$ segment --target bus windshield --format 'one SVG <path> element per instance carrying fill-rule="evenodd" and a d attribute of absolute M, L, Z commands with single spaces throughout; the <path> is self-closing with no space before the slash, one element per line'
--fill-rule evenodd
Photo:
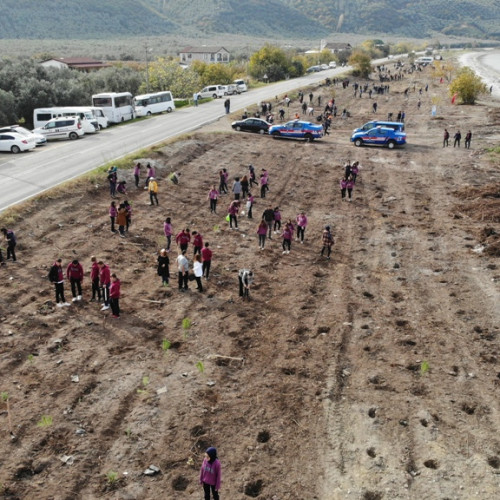
<path fill-rule="evenodd" d="M 111 107 L 112 105 L 112 99 L 111 97 L 108 97 L 104 98 L 93 98 L 93 105 L 99 107 Z"/>

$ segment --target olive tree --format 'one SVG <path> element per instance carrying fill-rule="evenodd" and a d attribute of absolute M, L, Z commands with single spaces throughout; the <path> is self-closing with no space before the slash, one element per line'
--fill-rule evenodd
<path fill-rule="evenodd" d="M 360 49 L 353 51 L 353 52 L 348 61 L 349 65 L 353 66 L 353 75 L 358 76 L 362 78 L 368 78 L 372 70 L 371 63 L 371 59 L 368 53 Z"/>
<path fill-rule="evenodd" d="M 456 78 L 451 83 L 449 89 L 450 95 L 457 95 L 461 104 L 469 104 L 473 105 L 479 96 L 481 94 L 487 92 L 487 86 L 477 74 L 473 70 L 468 67 L 464 67 L 459 70 Z"/>

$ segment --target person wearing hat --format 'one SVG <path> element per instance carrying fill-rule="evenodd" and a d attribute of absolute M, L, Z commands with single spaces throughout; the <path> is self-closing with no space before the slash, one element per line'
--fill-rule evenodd
<path fill-rule="evenodd" d="M 323 256 L 326 250 L 326 256 L 328 260 L 330 260 L 331 250 L 332 245 L 334 244 L 334 240 L 332 235 L 330 231 L 330 226 L 325 226 L 325 227 L 322 234 L 322 240 L 323 246 L 321 251 L 321 255 Z"/>
<path fill-rule="evenodd" d="M 215 447 L 209 447 L 206 451 L 200 472 L 200 483 L 203 487 L 204 491 L 204 500 L 210 500 L 210 492 L 212 492 L 213 500 L 219 500 L 219 491 L 221 483 L 221 464 L 217 457 L 217 451 Z"/>
<path fill-rule="evenodd" d="M 154 177 L 150 177 L 148 185 L 148 190 L 150 197 L 150 202 L 151 206 L 153 206 L 155 201 L 157 206 L 159 204 L 157 196 L 158 190 L 158 185 Z"/>

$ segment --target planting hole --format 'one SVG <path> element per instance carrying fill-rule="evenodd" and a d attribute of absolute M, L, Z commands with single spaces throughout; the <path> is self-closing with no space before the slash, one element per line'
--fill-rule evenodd
<path fill-rule="evenodd" d="M 380 500 L 383 498 L 383 494 L 380 492 L 370 491 L 366 491 L 363 496 L 363 500 Z"/>
<path fill-rule="evenodd" d="M 190 432 L 192 437 L 197 437 L 202 435 L 206 432 L 205 431 L 202 425 L 197 425 L 193 427 Z"/>
<path fill-rule="evenodd" d="M 462 410 L 469 415 L 473 415 L 475 412 L 476 408 L 475 404 L 474 406 L 470 405 L 467 403 L 463 403 L 461 407 Z"/>
<path fill-rule="evenodd" d="M 259 480 L 249 483 L 245 486 L 244 492 L 247 496 L 255 498 L 259 496 L 261 492 L 263 486 L 263 482 L 259 478 Z"/>
<path fill-rule="evenodd" d="M 185 491 L 189 483 L 189 481 L 186 477 L 182 476 L 177 476 L 172 482 L 172 486 L 175 491 Z"/>
<path fill-rule="evenodd" d="M 438 467 L 438 462 L 435 460 L 430 459 L 432 460 L 427 460 L 424 462 L 424 466 L 427 468 L 432 469 L 437 469 Z"/>
<path fill-rule="evenodd" d="M 422 426 L 427 427 L 428 427 L 428 423 L 427 419 L 423 418 L 419 420 L 421 421 L 420 422 Z"/>
<path fill-rule="evenodd" d="M 376 409 L 374 408 L 370 408 L 368 412 L 369 417 L 371 418 L 375 418 L 376 414 Z"/>
<path fill-rule="evenodd" d="M 500 469 L 500 458 L 497 456 L 490 456 L 492 457 L 488 457 L 487 461 L 490 466 L 495 469 Z"/>
<path fill-rule="evenodd" d="M 371 447 L 367 449 L 367 453 L 369 457 L 374 458 L 376 457 L 376 453 L 374 448 L 372 447 Z"/>
<path fill-rule="evenodd" d="M 374 297 L 374 295 L 367 291 L 365 291 L 364 293 L 363 291 L 363 296 L 369 299 L 373 299 Z"/>
<path fill-rule="evenodd" d="M 260 443 L 265 443 L 269 441 L 270 437 L 270 433 L 267 431 L 260 431 L 257 437 L 257 441 Z"/>

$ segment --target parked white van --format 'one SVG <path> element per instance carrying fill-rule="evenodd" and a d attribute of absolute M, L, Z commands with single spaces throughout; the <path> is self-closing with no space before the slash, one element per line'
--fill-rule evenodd
<path fill-rule="evenodd" d="M 52 119 L 47 122 L 43 127 L 34 129 L 32 132 L 42 134 L 49 140 L 62 139 L 68 139 L 74 140 L 84 135 L 84 133 L 81 120 L 79 116 L 67 116 Z"/>
<path fill-rule="evenodd" d="M 210 97 L 215 99 L 224 97 L 224 86 L 220 85 L 212 85 L 204 88 L 197 94 L 199 94 L 199 98 L 210 98 Z"/>
<path fill-rule="evenodd" d="M 238 94 L 241 92 L 235 84 L 229 84 L 228 85 L 224 85 L 220 86 L 223 87 L 224 91 L 224 95 L 233 95 Z"/>
<path fill-rule="evenodd" d="M 422 56 L 424 57 L 420 57 L 415 60 L 415 64 L 419 64 L 424 65 L 432 64 L 433 60 L 433 57 L 427 56 Z"/>
<path fill-rule="evenodd" d="M 108 117 L 105 115 L 103 109 L 98 107 L 90 107 L 91 110 L 94 116 L 97 121 L 100 131 L 101 130 L 108 127 L 109 123 Z"/>
<path fill-rule="evenodd" d="M 242 79 L 238 79 L 233 82 L 237 87 L 240 92 L 245 92 L 249 89 L 248 88 L 244 80 Z"/>
<path fill-rule="evenodd" d="M 38 128 L 42 127 L 51 120 L 55 118 L 74 116 L 79 116 L 81 125 L 83 132 L 89 134 L 96 133 L 99 129 L 99 125 L 97 120 L 94 115 L 93 111 L 89 107 L 71 106 L 64 107 L 38 108 L 33 111 L 33 124 L 34 128 Z"/>

